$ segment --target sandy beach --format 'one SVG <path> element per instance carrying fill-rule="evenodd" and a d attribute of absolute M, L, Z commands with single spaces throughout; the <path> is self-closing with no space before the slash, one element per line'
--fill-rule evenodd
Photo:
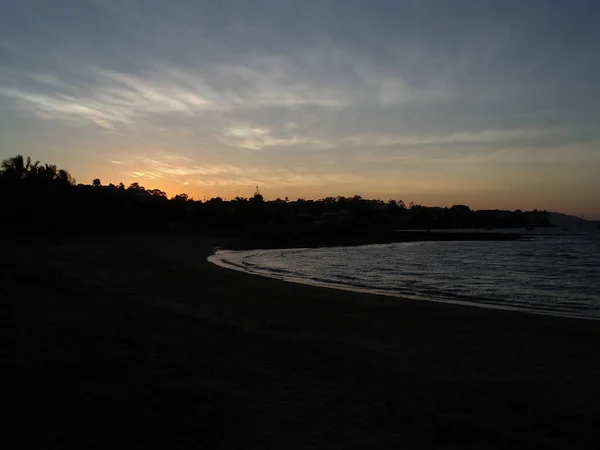
<path fill-rule="evenodd" d="M 594 448 L 600 439 L 597 423 L 600 410 L 600 322 L 392 298 L 293 284 L 223 269 L 205 261 L 219 241 L 185 237 L 122 236 L 60 240 L 16 239 L 3 243 L 0 291 L 2 311 L 0 360 L 7 393 L 6 406 L 12 417 L 8 429 L 14 431 L 23 448 L 223 448 L 289 449 L 386 448 Z"/>

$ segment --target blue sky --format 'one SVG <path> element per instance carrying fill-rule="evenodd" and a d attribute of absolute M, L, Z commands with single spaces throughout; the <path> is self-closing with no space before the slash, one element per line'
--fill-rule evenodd
<path fill-rule="evenodd" d="M 257 184 L 267 198 L 351 195 L 399 199 L 432 205 L 468 204 L 477 208 L 545 208 L 600 218 L 600 106 L 600 28 L 596 24 L 600 6 L 594 1 L 460 1 L 398 1 L 304 0 L 254 1 L 10 0 L 3 3 L 0 19 L 0 158 L 20 153 L 67 168 L 81 182 L 132 182 L 196 196 L 251 196 Z"/>

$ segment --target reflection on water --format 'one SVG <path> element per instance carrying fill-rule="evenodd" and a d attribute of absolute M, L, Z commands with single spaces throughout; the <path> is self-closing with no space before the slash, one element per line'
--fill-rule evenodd
<path fill-rule="evenodd" d="M 539 235 L 533 240 L 502 242 L 421 242 L 332 248 L 220 252 L 215 258 L 222 263 L 252 273 L 311 283 L 373 290 L 401 296 L 473 303 L 490 306 L 516 308 L 539 312 L 600 318 L 600 233 L 579 235 Z"/>

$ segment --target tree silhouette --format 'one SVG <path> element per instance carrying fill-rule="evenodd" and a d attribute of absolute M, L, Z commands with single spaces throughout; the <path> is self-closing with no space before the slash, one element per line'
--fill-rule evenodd
<path fill-rule="evenodd" d="M 44 164 L 46 165 L 37 167 L 37 177 L 42 180 L 46 182 L 52 182 L 58 178 L 58 170 L 56 165 Z"/>
<path fill-rule="evenodd" d="M 75 185 L 77 181 L 73 178 L 69 172 L 63 169 L 58 170 L 58 180 L 65 184 L 66 185 Z"/>
<path fill-rule="evenodd" d="M 0 210 L 2 214 L 0 229 L 22 232 L 82 232 L 93 231 L 130 232 L 182 230 L 214 235 L 239 236 L 272 233 L 282 236 L 291 235 L 328 236 L 387 236 L 391 230 L 410 229 L 531 227 L 548 225 L 548 214 L 544 211 L 473 211 L 468 206 L 459 204 L 449 208 L 427 207 L 410 202 L 408 209 L 402 200 L 369 200 L 357 195 L 351 197 L 331 196 L 316 200 L 298 199 L 292 202 L 288 198 L 266 201 L 257 188 L 252 198 L 236 197 L 230 200 L 217 197 L 198 201 L 182 193 L 168 200 L 165 192 L 159 189 L 147 189 L 135 181 L 126 188 L 124 184 L 102 186 L 99 178 L 94 179 L 91 185 L 78 184 L 68 171 L 18 155 L 1 161 L 0 170 Z"/>
<path fill-rule="evenodd" d="M 185 193 L 181 193 L 172 198 L 173 201 L 182 202 L 184 203 L 188 201 L 189 199 L 188 195 Z"/>
<path fill-rule="evenodd" d="M 26 161 L 22 155 L 17 155 L 17 156 L 9 158 L 3 161 L 1 166 L 2 168 L 3 176 L 12 181 L 24 180 L 32 171 L 36 171 L 39 164 L 37 160 L 34 164 L 29 156 Z"/>

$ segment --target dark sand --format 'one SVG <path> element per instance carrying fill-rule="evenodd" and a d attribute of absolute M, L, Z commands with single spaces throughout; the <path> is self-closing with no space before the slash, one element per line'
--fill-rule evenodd
<path fill-rule="evenodd" d="M 12 418 L 3 422 L 3 442 L 17 439 L 9 448 L 135 449 L 224 448 L 228 449 L 365 448 L 597 448 L 600 436 L 600 322 L 559 318 L 374 296 L 286 283 L 223 269 L 204 262 L 214 242 L 190 238 L 90 238 L 51 244 L 23 240 L 3 244 L 0 292 L 2 339 L 0 349 L 4 409 Z"/>

